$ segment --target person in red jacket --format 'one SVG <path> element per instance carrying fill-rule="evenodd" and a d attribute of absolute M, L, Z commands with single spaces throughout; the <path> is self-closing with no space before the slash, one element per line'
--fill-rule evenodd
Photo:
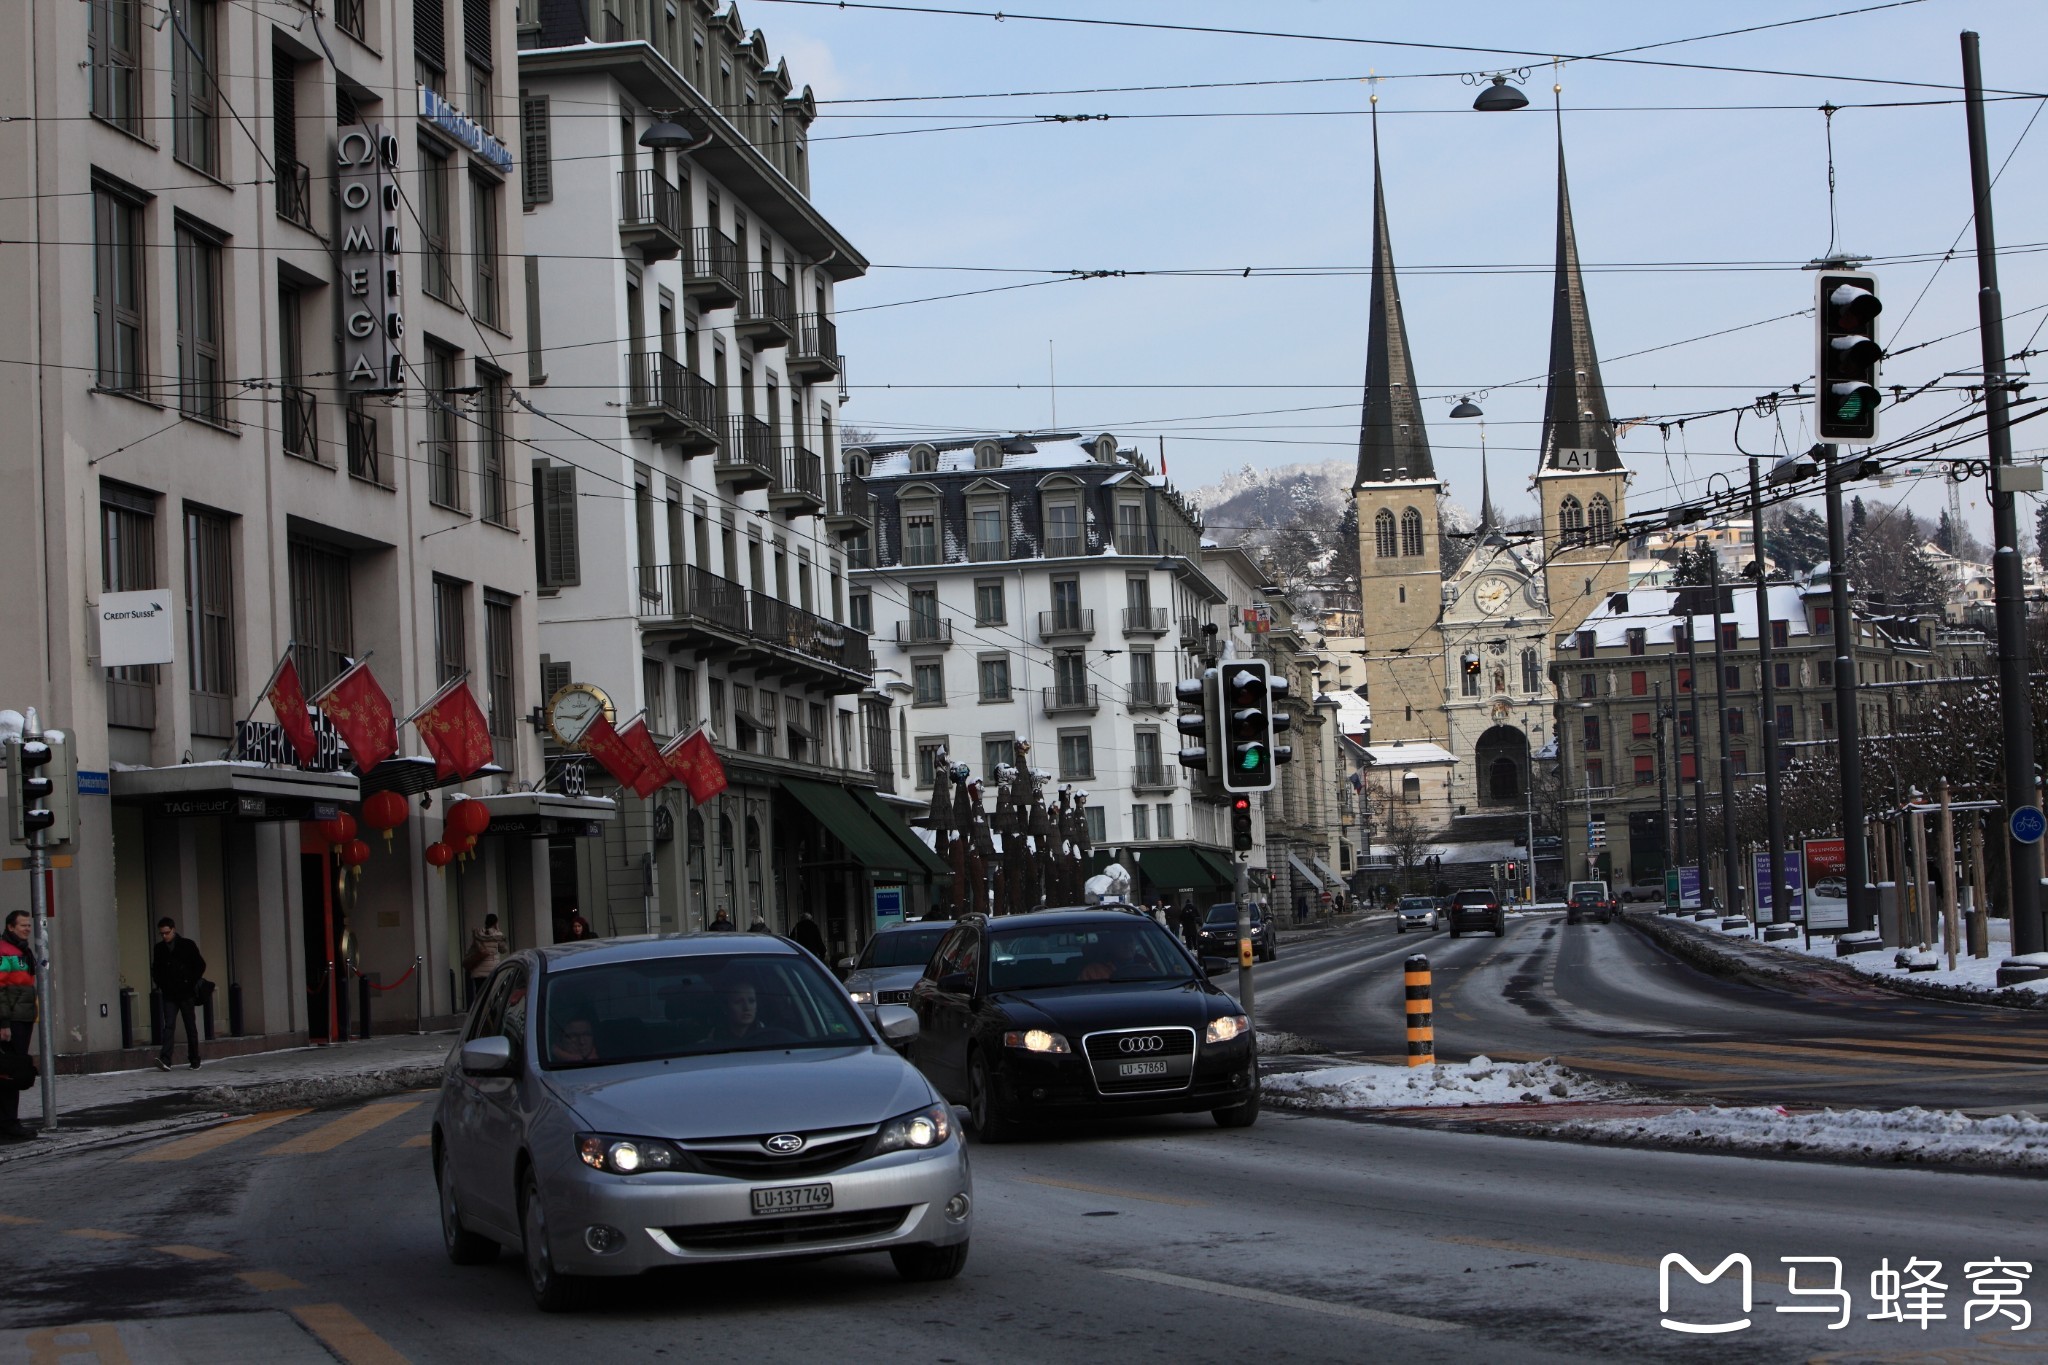
<path fill-rule="evenodd" d="M 31 924 L 29 912 L 16 910 L 7 916 L 0 938 L 0 1050 L 24 1059 L 30 1055 L 30 1043 L 37 1016 L 35 985 L 36 961 L 30 948 Z M 19 1140 L 35 1137 L 35 1132 L 21 1123 L 18 1117 L 20 1089 L 4 1076 L 0 1076 L 0 1139 Z"/>

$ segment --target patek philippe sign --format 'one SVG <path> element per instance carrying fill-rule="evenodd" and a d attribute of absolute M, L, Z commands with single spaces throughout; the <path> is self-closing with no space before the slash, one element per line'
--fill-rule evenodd
<path fill-rule="evenodd" d="M 296 752 L 280 726 L 272 722 L 242 721 L 237 723 L 229 758 L 236 761 L 257 762 L 276 767 L 298 767 L 299 761 Z M 339 732 L 324 714 L 314 710 L 311 715 L 316 741 L 316 757 L 306 770 L 320 772 L 345 771 L 353 762 L 352 754 Z"/>
<path fill-rule="evenodd" d="M 342 334 L 344 388 L 350 392 L 387 392 L 403 388 L 401 250 L 398 142 L 380 123 L 342 126 L 336 138 L 339 215 L 338 237 L 342 287 L 337 292 Z"/>
<path fill-rule="evenodd" d="M 502 142 L 432 89 L 423 85 L 419 89 L 419 114 L 421 118 L 437 127 L 503 174 L 509 174 L 514 163 L 512 154 Z"/>
<path fill-rule="evenodd" d="M 100 664 L 106 668 L 166 663 L 174 660 L 174 620 L 168 590 L 156 589 L 137 591 L 104 593 L 96 608 L 100 632 Z"/>

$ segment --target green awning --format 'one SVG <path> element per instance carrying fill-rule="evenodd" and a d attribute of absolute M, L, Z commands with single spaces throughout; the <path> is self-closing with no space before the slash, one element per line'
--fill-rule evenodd
<path fill-rule="evenodd" d="M 1212 884 L 1227 888 L 1235 888 L 1235 868 L 1229 858 L 1220 851 L 1204 847 L 1197 847 L 1192 850 L 1195 855 L 1210 870 L 1213 880 Z"/>
<path fill-rule="evenodd" d="M 933 877 L 951 878 L 953 874 L 950 866 L 936 855 L 907 825 L 899 814 L 866 789 L 848 788 L 844 791 L 857 805 L 865 810 L 893 841 L 901 845 L 912 860 L 911 869 Z"/>
<path fill-rule="evenodd" d="M 1231 880 L 1227 874 L 1219 878 L 1213 866 L 1200 855 L 1205 851 L 1192 846 L 1162 846 L 1143 849 L 1137 864 L 1148 884 L 1154 891 L 1162 891 L 1229 886 Z"/>
<path fill-rule="evenodd" d="M 782 786 L 842 844 L 853 859 L 871 871 L 911 872 L 918 865 L 854 798 L 845 787 L 798 778 L 782 778 Z"/>

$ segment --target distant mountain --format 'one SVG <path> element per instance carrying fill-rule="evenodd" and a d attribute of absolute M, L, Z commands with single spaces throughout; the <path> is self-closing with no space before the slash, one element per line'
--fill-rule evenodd
<path fill-rule="evenodd" d="M 1333 460 L 1258 468 L 1248 465 L 1227 475 L 1213 485 L 1187 491 L 1190 499 L 1203 510 L 1211 538 L 1223 545 L 1236 544 L 1247 531 L 1256 533 L 1303 523 L 1313 526 L 1332 526 L 1350 500 L 1349 487 L 1353 472 L 1352 462 Z"/>

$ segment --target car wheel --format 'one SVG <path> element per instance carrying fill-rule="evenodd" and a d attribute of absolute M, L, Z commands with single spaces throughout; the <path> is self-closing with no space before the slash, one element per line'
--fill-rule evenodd
<path fill-rule="evenodd" d="M 970 1242 L 964 1241 L 946 1246 L 923 1245 L 895 1248 L 890 1251 L 891 1259 L 900 1277 L 907 1281 L 928 1282 L 947 1280 L 957 1276 L 967 1261 Z"/>
<path fill-rule="evenodd" d="M 543 1312 L 563 1312 L 575 1309 L 582 1302 L 584 1285 L 580 1278 L 563 1273 L 555 1267 L 548 1244 L 545 1212 L 534 1175 L 528 1171 L 523 1186 L 521 1204 L 524 1260 L 535 1305 Z"/>
<path fill-rule="evenodd" d="M 1495 933 L 1496 937 L 1505 937 L 1505 924 L 1503 922 L 1495 927 Z"/>
<path fill-rule="evenodd" d="M 460 1266 L 488 1264 L 497 1258 L 501 1248 L 496 1242 L 466 1229 L 462 1224 L 457 1206 L 445 1155 L 436 1155 L 436 1176 L 441 1223 L 446 1253 L 452 1263 Z"/>
<path fill-rule="evenodd" d="M 1261 1107 L 1261 1097 L 1257 1092 L 1250 1099 L 1239 1105 L 1213 1110 L 1212 1117 L 1219 1126 L 1228 1129 L 1247 1128 L 1256 1123 Z"/>
<path fill-rule="evenodd" d="M 994 1144 L 1009 1141 L 1015 1136 L 1015 1125 L 1003 1111 L 986 1060 L 978 1055 L 971 1060 L 969 1082 L 969 1114 L 978 1141 Z"/>
<path fill-rule="evenodd" d="M 1397 924 L 1397 933 L 1406 933 L 1406 928 L 1405 924 Z"/>

